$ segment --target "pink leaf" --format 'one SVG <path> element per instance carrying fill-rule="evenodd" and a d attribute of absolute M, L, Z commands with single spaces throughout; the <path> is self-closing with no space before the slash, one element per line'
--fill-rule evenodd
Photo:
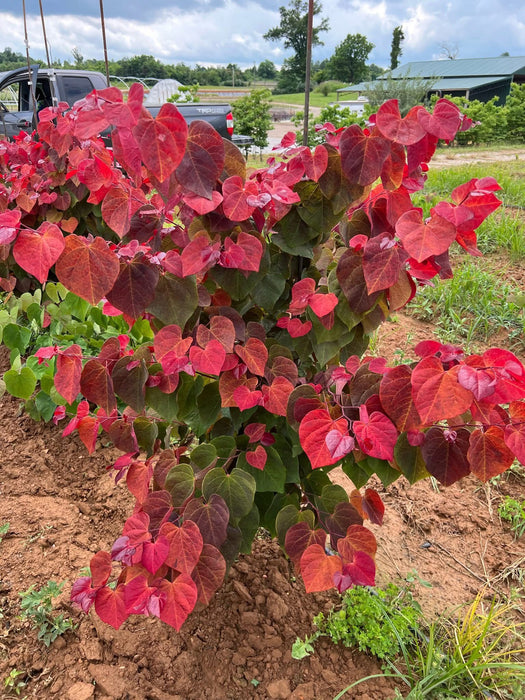
<path fill-rule="evenodd" d="M 334 429 L 328 432 L 325 438 L 325 443 L 331 455 L 335 460 L 339 460 L 354 449 L 355 443 L 354 439 L 349 435 L 342 435 L 339 431 Z"/>
<path fill-rule="evenodd" d="M 233 394 L 233 398 L 240 410 L 248 410 L 260 404 L 262 399 L 262 393 L 259 391 L 252 391 L 245 385 L 241 385 L 234 389 Z"/>
<path fill-rule="evenodd" d="M 333 578 L 335 587 L 341 593 L 353 586 L 375 586 L 375 564 L 373 559 L 367 553 L 360 551 L 355 551 L 353 561 L 349 563 L 344 564 L 341 572 L 335 572 Z"/>
<path fill-rule="evenodd" d="M 430 115 L 426 110 L 420 110 L 417 115 L 420 123 L 424 130 L 433 136 L 448 141 L 452 140 L 460 128 L 462 119 L 460 111 L 458 107 L 446 99 L 439 99 Z"/>
<path fill-rule="evenodd" d="M 142 563 L 147 570 L 152 574 L 155 574 L 160 567 L 165 561 L 170 549 L 170 545 L 166 537 L 160 535 L 155 542 L 145 542 L 142 553 Z"/>
<path fill-rule="evenodd" d="M 6 245 L 11 243 L 16 237 L 19 229 L 21 216 L 21 210 L 7 210 L 0 213 L 0 245 Z"/>
<path fill-rule="evenodd" d="M 425 131 L 419 122 L 418 117 L 419 111 L 423 109 L 420 105 L 412 108 L 404 118 L 401 118 L 397 99 L 390 99 L 383 103 L 379 108 L 376 114 L 376 124 L 378 128 L 384 136 L 403 145 L 409 145 L 414 144 L 421 140 L 425 134 Z"/>
<path fill-rule="evenodd" d="M 196 235 L 194 239 L 185 247 L 181 255 L 183 272 L 184 277 L 204 271 L 208 269 L 216 263 L 220 256 L 220 242 L 213 243 L 205 232 Z"/>
<path fill-rule="evenodd" d="M 313 293 L 308 300 L 308 304 L 317 317 L 324 317 L 333 311 L 337 305 L 338 299 L 336 295 L 332 293 L 323 294 L 319 293 Z"/>
<path fill-rule="evenodd" d="M 115 629 L 119 629 L 122 624 L 128 617 L 124 600 L 124 586 L 120 583 L 115 590 L 105 587 L 101 588 L 97 593 L 95 599 L 95 609 L 101 620 Z"/>
<path fill-rule="evenodd" d="M 346 419 L 342 417 L 336 420 L 332 418 L 326 409 L 323 408 L 314 410 L 308 412 L 302 420 L 299 427 L 299 436 L 301 444 L 311 463 L 313 469 L 334 464 L 341 458 L 332 455 L 326 443 L 326 438 L 329 433 L 335 430 L 343 436 L 348 434 L 348 423 Z"/>
<path fill-rule="evenodd" d="M 187 616 L 193 611 L 198 595 L 197 586 L 188 574 L 180 574 L 172 583 L 164 579 L 159 583 L 159 588 L 162 594 L 162 602 L 159 616 L 161 620 L 179 631 Z"/>
<path fill-rule="evenodd" d="M 456 237 L 456 228 L 454 224 L 435 213 L 428 221 L 423 221 L 421 210 L 414 209 L 404 213 L 398 220 L 396 224 L 396 233 L 407 251 L 416 261 L 421 262 L 434 255 L 439 255 L 447 250 Z"/>
<path fill-rule="evenodd" d="M 246 202 L 249 196 L 257 196 L 258 192 L 257 185 L 253 182 L 249 181 L 245 184 L 240 176 L 235 175 L 228 178 L 223 182 L 222 191 L 224 200 L 223 207 L 225 215 L 232 221 L 243 221 L 251 215 L 255 207 L 250 205 Z"/>
<path fill-rule="evenodd" d="M 207 344 L 205 349 L 195 346 L 191 347 L 189 353 L 190 360 L 196 372 L 203 374 L 218 376 L 220 373 L 226 357 L 226 352 L 222 344 L 217 340 L 213 339 Z"/>

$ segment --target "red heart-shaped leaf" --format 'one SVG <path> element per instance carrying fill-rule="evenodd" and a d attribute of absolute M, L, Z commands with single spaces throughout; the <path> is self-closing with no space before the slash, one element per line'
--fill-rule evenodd
<path fill-rule="evenodd" d="M 381 133 L 389 139 L 406 146 L 416 143 L 422 139 L 425 134 L 425 130 L 421 125 L 418 119 L 418 114 L 420 110 L 424 109 L 421 105 L 417 105 L 411 109 L 405 117 L 401 118 L 397 99 L 390 99 L 383 103 L 376 112 L 376 124 Z"/>
<path fill-rule="evenodd" d="M 432 256 L 439 255 L 447 251 L 456 236 L 456 228 L 454 224 L 437 214 L 432 215 L 428 221 L 423 221 L 421 210 L 413 209 L 403 214 L 396 223 L 396 232 L 406 250 L 416 261 L 421 262 Z"/>
<path fill-rule="evenodd" d="M 188 616 L 193 610 L 198 596 L 197 586 L 190 576 L 186 574 L 180 574 L 172 583 L 164 579 L 160 582 L 158 587 L 163 595 L 159 617 L 164 622 L 175 628 L 178 632 Z"/>
<path fill-rule="evenodd" d="M 47 280 L 49 271 L 59 258 L 65 247 L 64 237 L 57 225 L 47 222 L 43 222 L 36 231 L 28 229 L 21 229 L 13 247 L 13 255 L 17 263 L 27 272 L 35 276 L 42 284 Z"/>
<path fill-rule="evenodd" d="M 175 170 L 182 161 L 185 151 L 186 137 L 189 130 L 185 120 L 175 106 L 170 103 L 164 103 L 155 120 L 145 110 L 133 130 L 133 134 L 140 149 L 142 160 L 160 182 L 164 182 Z"/>
<path fill-rule="evenodd" d="M 265 449 L 259 444 L 254 450 L 248 451 L 246 453 L 246 461 L 253 467 L 260 470 L 263 470 L 267 460 L 267 454 Z"/>
<path fill-rule="evenodd" d="M 336 463 L 341 458 L 332 456 L 329 449 L 326 444 L 326 437 L 331 431 L 335 430 L 343 436 L 348 434 L 348 423 L 345 418 L 333 419 L 325 408 L 309 411 L 302 420 L 299 427 L 299 436 L 301 444 L 310 461 L 313 469 L 330 465 Z"/>
<path fill-rule="evenodd" d="M 498 426 L 492 426 L 485 430 L 474 430 L 470 437 L 470 441 L 467 456 L 470 466 L 471 472 L 484 482 L 504 472 L 510 467 L 514 460 L 514 455 L 507 445 L 505 439 L 505 434 L 502 428 Z"/>
<path fill-rule="evenodd" d="M 217 376 L 220 374 L 226 356 L 226 352 L 222 344 L 217 340 L 213 339 L 208 343 L 204 349 L 196 346 L 191 347 L 189 353 L 190 360 L 196 372 Z"/>
<path fill-rule="evenodd" d="M 99 589 L 95 598 L 95 609 L 101 620 L 115 629 L 119 629 L 123 622 L 127 619 L 128 615 L 126 608 L 124 597 L 124 585 L 120 584 L 113 590 L 105 586 Z"/>
<path fill-rule="evenodd" d="M 325 553 L 324 547 L 319 544 L 311 544 L 303 553 L 300 559 L 300 569 L 307 593 L 324 591 L 334 587 L 334 574 L 342 572 L 342 563 L 340 557 L 336 555 L 330 556 Z"/>
<path fill-rule="evenodd" d="M 203 539 L 199 529 L 195 522 L 191 520 L 185 520 L 179 528 L 171 523 L 166 523 L 162 525 L 159 534 L 165 536 L 169 543 L 169 550 L 164 563 L 182 573 L 191 574 L 201 554 L 203 546 Z"/>
<path fill-rule="evenodd" d="M 55 271 L 59 280 L 66 288 L 87 301 L 94 306 L 110 291 L 118 276 L 120 268 L 119 260 L 116 254 L 110 250 L 106 241 L 98 236 L 92 242 L 72 234 L 65 239 L 65 247 L 63 252 L 56 262 Z"/>
<path fill-rule="evenodd" d="M 420 416 L 423 424 L 431 424 L 438 421 L 458 416 L 468 410 L 474 398 L 471 392 L 463 387 L 458 380 L 459 366 L 455 366 L 445 371 L 440 360 L 433 356 L 423 358 L 413 370 L 411 379 L 412 385 L 412 393 L 416 409 Z"/>

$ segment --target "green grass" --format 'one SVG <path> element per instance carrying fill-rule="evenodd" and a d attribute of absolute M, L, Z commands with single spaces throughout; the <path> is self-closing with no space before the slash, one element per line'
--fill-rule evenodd
<path fill-rule="evenodd" d="M 422 208 L 427 217 L 431 208 L 442 199 L 449 200 L 453 189 L 473 178 L 494 177 L 503 189 L 496 193 L 504 205 L 486 219 L 477 231 L 478 247 L 484 257 L 474 259 L 464 253 L 453 255 L 454 278 L 445 280 L 432 279 L 433 286 L 421 288 L 407 311 L 422 320 L 434 322 L 438 336 L 444 341 L 466 345 L 467 349 L 476 351 L 476 342 L 489 342 L 492 336 L 503 329 L 508 335 L 510 348 L 521 352 L 525 346 L 525 293 L 518 272 L 525 259 L 525 164 L 523 149 L 519 161 L 465 165 L 441 169 L 431 169 L 424 190 L 414 197 L 414 203 Z"/>
<path fill-rule="evenodd" d="M 522 262 L 525 258 L 525 213 L 511 209 L 504 208 L 487 219 L 479 228 L 477 233 L 478 239 L 478 247 L 484 255 L 503 251 L 507 253 L 512 262 Z"/>
<path fill-rule="evenodd" d="M 436 327 L 436 333 L 443 341 L 452 343 L 459 342 L 474 350 L 476 341 L 488 342 L 493 334 L 503 329 L 509 334 L 510 344 L 522 349 L 525 343 L 525 319 L 523 306 L 520 302 L 521 290 L 502 281 L 503 272 L 496 274 L 482 268 L 479 259 L 474 262 L 469 261 L 455 270 L 453 278 L 445 280 L 433 279 L 434 287 L 427 286 L 419 290 L 414 300 L 407 308 L 414 316 L 424 321 L 432 321 Z"/>
<path fill-rule="evenodd" d="M 27 591 L 20 593 L 21 619 L 30 621 L 31 625 L 38 630 L 38 638 L 48 647 L 59 636 L 76 627 L 73 621 L 62 613 L 54 615 L 54 600 L 61 594 L 64 584 L 50 581 L 38 591 L 33 584 Z"/>
<path fill-rule="evenodd" d="M 497 193 L 505 205 L 525 207 L 525 151 L 516 149 L 521 159 L 497 163 L 473 164 L 453 166 L 449 168 L 431 168 L 422 195 L 430 201 L 450 197 L 451 190 L 473 178 L 482 178 L 488 176 L 494 177 L 503 189 Z"/>
<path fill-rule="evenodd" d="M 304 93 L 295 93 L 293 94 L 286 94 L 272 95 L 270 101 L 274 104 L 293 104 L 300 108 L 304 109 Z M 331 103 L 337 101 L 337 92 L 329 92 L 326 96 L 320 93 L 310 92 L 310 107 L 317 107 L 322 108 L 327 106 Z"/>

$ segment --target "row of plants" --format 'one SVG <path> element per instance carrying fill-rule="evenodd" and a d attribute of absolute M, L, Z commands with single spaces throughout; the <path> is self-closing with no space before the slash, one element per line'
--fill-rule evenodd
<path fill-rule="evenodd" d="M 375 489 L 360 490 L 375 473 L 386 485 L 404 474 L 412 483 L 431 474 L 446 486 L 471 473 L 484 481 L 507 470 L 516 458 L 524 462 L 525 368 L 513 352 L 495 348 L 470 357 L 459 347 L 428 340 L 415 348 L 420 360 L 392 367 L 366 353 L 371 334 L 390 314 L 406 305 L 431 278 L 452 276 L 448 250 L 456 242 L 471 254 L 476 252 L 476 228 L 500 206 L 495 178 L 475 178 L 457 187 L 424 218 L 410 197 L 424 186 L 427 167 L 440 140 L 449 141 L 472 124 L 451 101 L 441 100 L 431 113 L 419 106 L 402 119 L 395 101 L 382 105 L 369 128 L 327 129 L 326 142 L 314 150 L 296 145 L 292 133 L 283 139 L 280 157 L 249 173 L 241 153 L 202 121 L 187 126 L 174 104 L 165 104 L 155 120 L 142 108 L 142 86 L 133 85 L 126 103 L 115 87 L 88 96 L 69 110 L 65 104 L 41 112 L 38 133 L 0 144 L 0 273 L 4 292 L 3 342 L 10 348 L 11 368 L 3 375 L 7 391 L 27 402 L 28 410 L 56 422 L 67 420 L 64 436 L 76 432 L 91 453 L 101 434 L 123 453 L 113 465 L 116 481 L 125 482 L 136 503 L 111 551 L 100 551 L 90 560 L 90 573 L 73 584 L 72 598 L 85 612 L 93 606 L 101 619 L 117 628 L 132 614 L 155 615 L 178 630 L 197 603 L 209 603 L 239 552 L 248 552 L 260 525 L 277 538 L 301 575 L 307 592 L 374 584 L 376 541 L 366 522 L 382 524 L 384 505 Z M 330 481 L 329 472 L 339 464 L 357 487 L 350 495 Z M 98 135 L 112 127 L 112 151 Z"/>
<path fill-rule="evenodd" d="M 473 123 L 474 127 L 466 131 L 459 131 L 449 143 L 460 146 L 520 143 L 525 143 L 525 85 L 513 83 L 506 101 L 504 105 L 499 105 L 497 96 L 486 102 L 475 100 L 469 100 L 464 97 L 448 97 Z M 310 114 L 308 142 L 312 146 L 322 142 L 324 137 L 318 126 L 330 122 L 337 128 L 358 124 L 364 127 L 369 116 L 376 108 L 371 105 L 376 103 L 371 100 L 371 104 L 366 105 L 364 115 L 360 116 L 347 107 L 334 104 L 323 107 L 319 117 L 315 118 Z M 401 90 L 403 81 L 391 81 L 391 90 L 390 99 L 397 98 L 396 91 Z M 297 112 L 293 119 L 294 123 L 302 136 L 303 112 Z M 430 110 L 440 99 L 434 95 L 427 106 Z M 407 112 L 415 102 L 409 102 L 406 106 Z M 417 100 L 421 101 L 420 97 L 415 96 Z"/>

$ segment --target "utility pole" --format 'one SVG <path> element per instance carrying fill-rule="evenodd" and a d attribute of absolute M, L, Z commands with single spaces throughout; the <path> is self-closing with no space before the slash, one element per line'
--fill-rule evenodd
<path fill-rule="evenodd" d="M 44 17 L 42 4 L 42 0 L 39 0 L 40 11 L 44 42 L 45 44 L 47 62 L 48 68 L 51 68 L 51 62 L 47 39 L 46 32 Z"/>
<path fill-rule="evenodd" d="M 107 85 L 109 88 L 110 84 L 109 71 L 107 49 L 106 37 L 105 26 L 104 13 L 103 4 L 103 0 L 100 0 L 100 8 L 101 24 L 103 40 L 104 56 L 105 63 L 106 79 Z"/>
<path fill-rule="evenodd" d="M 313 28 L 314 0 L 309 0 L 308 11 L 307 38 L 306 68 L 305 77 L 305 88 L 304 111 L 303 146 L 308 146 L 309 107 L 309 98 L 310 84 L 311 64 L 312 42 Z"/>

